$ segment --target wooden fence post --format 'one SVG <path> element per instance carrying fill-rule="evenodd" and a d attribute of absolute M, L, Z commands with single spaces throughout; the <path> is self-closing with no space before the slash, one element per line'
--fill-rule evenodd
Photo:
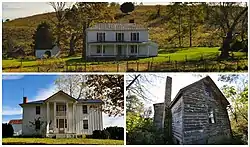
<path fill-rule="evenodd" d="M 85 60 L 84 69 L 85 73 L 86 71 L 86 67 L 87 65 Z"/>
<path fill-rule="evenodd" d="M 140 62 L 136 61 L 137 69 L 136 71 L 138 72 L 139 70 L 139 63 Z"/>
<path fill-rule="evenodd" d="M 128 71 L 128 60 L 126 63 L 126 71 Z"/>
<path fill-rule="evenodd" d="M 119 62 L 117 62 L 117 72 L 119 72 Z"/>
<path fill-rule="evenodd" d="M 170 56 L 168 56 L 169 58 L 168 62 L 170 62 Z"/>
<path fill-rule="evenodd" d="M 177 61 L 175 61 L 175 67 L 177 71 Z"/>
<path fill-rule="evenodd" d="M 150 71 L 150 61 L 148 61 L 148 71 Z"/>
<path fill-rule="evenodd" d="M 151 62 L 150 69 L 152 72 L 153 63 L 154 62 Z"/>
<path fill-rule="evenodd" d="M 185 55 L 185 60 L 187 63 L 187 55 Z"/>

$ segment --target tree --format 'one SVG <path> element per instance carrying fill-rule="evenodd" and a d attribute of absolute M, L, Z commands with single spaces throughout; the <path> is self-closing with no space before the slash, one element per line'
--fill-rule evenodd
<path fill-rule="evenodd" d="M 3 123 L 2 126 L 2 137 L 12 137 L 14 133 L 14 130 L 11 124 L 5 123 Z"/>
<path fill-rule="evenodd" d="M 66 6 L 66 2 L 49 2 L 49 3 L 53 8 L 54 9 L 57 20 L 58 21 L 53 23 L 57 26 L 56 27 L 57 41 L 56 41 L 58 46 L 60 47 L 61 35 L 62 33 L 63 23 L 65 20 L 65 12 L 64 10 Z"/>
<path fill-rule="evenodd" d="M 232 42 L 236 34 L 236 28 L 244 18 L 242 17 L 247 17 L 246 12 L 247 14 L 248 7 L 246 6 L 242 6 L 242 3 L 232 2 L 221 2 L 219 3 L 213 3 L 215 5 L 209 4 L 212 5 L 213 6 L 208 7 L 209 11 L 209 20 L 210 24 L 214 26 L 219 27 L 223 34 L 223 42 L 222 44 L 220 57 L 223 58 L 227 58 L 229 57 L 229 53 L 230 45 Z"/>
<path fill-rule="evenodd" d="M 115 116 L 124 114 L 124 76 L 122 75 L 85 75 L 87 76 L 87 80 L 86 84 L 87 84 L 91 91 L 88 95 L 88 98 L 95 98 L 102 99 L 104 102 L 104 106 L 105 104 L 103 111 L 111 116 L 111 115 Z"/>
<path fill-rule="evenodd" d="M 50 25 L 48 23 L 44 22 L 40 23 L 42 24 L 39 24 L 33 36 L 34 44 L 33 42 L 34 46 L 34 50 L 37 49 L 51 49 L 54 43 L 53 44 L 54 40 L 51 32 Z"/>
<path fill-rule="evenodd" d="M 134 11 L 135 7 L 133 3 L 131 2 L 127 2 L 123 3 L 120 7 L 120 10 L 124 13 L 128 14 L 133 11 Z"/>

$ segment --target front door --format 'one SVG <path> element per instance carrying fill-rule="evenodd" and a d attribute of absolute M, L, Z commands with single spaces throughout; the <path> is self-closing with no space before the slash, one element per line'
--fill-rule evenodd
<path fill-rule="evenodd" d="M 64 133 L 64 119 L 59 119 L 59 133 Z"/>
<path fill-rule="evenodd" d="M 122 46 L 120 45 L 117 46 L 118 50 L 118 54 L 116 55 L 121 56 L 122 52 Z"/>

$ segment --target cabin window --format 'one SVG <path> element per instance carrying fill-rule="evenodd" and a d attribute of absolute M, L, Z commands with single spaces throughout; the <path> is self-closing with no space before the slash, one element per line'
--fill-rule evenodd
<path fill-rule="evenodd" d="M 116 33 L 116 41 L 124 41 L 124 33 Z"/>
<path fill-rule="evenodd" d="M 97 33 L 97 40 L 98 42 L 102 42 L 105 41 L 105 33 Z"/>
<path fill-rule="evenodd" d="M 139 41 L 139 33 L 131 33 L 131 41 Z"/>
<path fill-rule="evenodd" d="M 212 96 L 211 91 L 211 90 L 207 85 L 205 88 L 205 94 L 210 97 Z"/>
<path fill-rule="evenodd" d="M 138 51 L 137 45 L 131 45 L 131 51 L 132 55 L 133 53 L 137 53 Z"/>
<path fill-rule="evenodd" d="M 88 113 L 87 109 L 87 105 L 83 105 L 82 108 L 83 114 L 87 114 Z"/>
<path fill-rule="evenodd" d="M 39 115 L 40 115 L 40 106 L 36 106 L 36 114 Z"/>
<path fill-rule="evenodd" d="M 215 118 L 214 111 L 213 110 L 209 110 L 209 123 L 215 123 Z"/>
<path fill-rule="evenodd" d="M 88 129 L 88 120 L 83 120 L 83 129 Z"/>
<path fill-rule="evenodd" d="M 36 130 L 40 130 L 40 122 L 41 121 L 37 120 L 35 122 L 35 128 Z"/>

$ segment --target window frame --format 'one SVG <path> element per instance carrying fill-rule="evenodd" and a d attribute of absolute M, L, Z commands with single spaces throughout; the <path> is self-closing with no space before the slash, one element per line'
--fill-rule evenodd
<path fill-rule="evenodd" d="M 131 45 L 130 48 L 130 53 L 133 54 L 137 54 L 138 52 L 138 46 L 136 45 Z"/>
<path fill-rule="evenodd" d="M 105 40 L 105 33 L 103 32 L 97 32 L 97 42 L 104 42 Z"/>
<path fill-rule="evenodd" d="M 35 123 L 35 130 L 40 130 L 41 129 L 41 125 L 40 120 L 36 120 Z"/>
<path fill-rule="evenodd" d="M 83 128 L 84 130 L 88 130 L 88 120 L 83 120 Z M 87 123 L 86 124 L 86 122 L 87 122 Z M 87 127 L 86 128 L 86 126 L 87 126 Z"/>
<path fill-rule="evenodd" d="M 116 33 L 116 40 L 117 42 L 121 42 L 124 41 L 124 33 L 118 32 L 120 33 Z"/>
<path fill-rule="evenodd" d="M 82 113 L 85 114 L 88 114 L 88 109 L 87 105 L 83 105 L 82 106 Z M 86 113 L 85 113 L 84 108 L 86 106 Z"/>
<path fill-rule="evenodd" d="M 130 37 L 131 41 L 137 41 L 138 42 L 140 37 L 138 36 L 140 36 L 139 33 L 140 32 L 131 32 L 131 36 Z"/>
<path fill-rule="evenodd" d="M 36 106 L 36 115 L 40 115 L 41 113 L 41 107 L 40 106 Z M 38 112 L 39 112 L 39 113 L 38 114 Z"/>
<path fill-rule="evenodd" d="M 213 109 L 209 109 L 208 113 L 208 117 L 209 121 L 208 119 L 209 123 L 210 124 L 215 124 L 216 122 L 215 117 L 215 113 Z"/>

